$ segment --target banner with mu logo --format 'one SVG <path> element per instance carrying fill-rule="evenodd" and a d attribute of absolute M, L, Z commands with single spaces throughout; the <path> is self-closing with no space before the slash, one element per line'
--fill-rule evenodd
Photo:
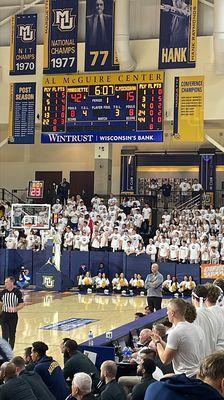
<path fill-rule="evenodd" d="M 44 74 L 56 74 L 73 73 L 77 72 L 77 43 L 78 21 L 78 0 L 45 0 L 45 20 L 44 43 Z"/>
<path fill-rule="evenodd" d="M 25 15 L 16 15 L 11 18 L 11 29 L 10 52 L 10 75 L 31 75 L 36 73 L 36 61 L 37 27 L 37 14 L 27 14 Z"/>

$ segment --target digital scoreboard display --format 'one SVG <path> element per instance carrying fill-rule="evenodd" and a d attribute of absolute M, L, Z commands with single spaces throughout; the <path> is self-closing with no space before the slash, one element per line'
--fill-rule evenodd
<path fill-rule="evenodd" d="M 29 198 L 36 199 L 40 198 L 39 199 L 43 198 L 44 188 L 44 181 L 30 181 L 28 186 L 27 197 Z"/>
<path fill-rule="evenodd" d="M 43 87 L 42 137 L 42 143 L 86 143 L 109 142 L 163 142 L 163 124 L 164 72 L 158 71 L 152 72 L 124 73 L 54 76 L 48 76 L 44 78 Z"/>

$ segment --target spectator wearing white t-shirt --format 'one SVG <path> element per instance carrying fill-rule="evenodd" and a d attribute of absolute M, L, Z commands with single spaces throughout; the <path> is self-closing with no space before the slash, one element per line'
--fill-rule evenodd
<path fill-rule="evenodd" d="M 203 189 L 202 185 L 198 182 L 198 179 L 194 179 L 193 181 L 192 188 L 192 196 L 194 197 L 200 194 L 201 192 L 202 194 Z"/>
<path fill-rule="evenodd" d="M 219 252 L 215 246 L 212 246 L 209 252 L 209 258 L 210 264 L 219 264 L 220 257 L 220 253 Z"/>
<path fill-rule="evenodd" d="M 135 247 L 133 246 L 131 241 L 129 240 L 128 240 L 125 248 L 125 252 L 127 256 L 132 255 L 130 254 L 135 254 Z"/>
<path fill-rule="evenodd" d="M 209 288 L 205 285 L 197 285 L 192 294 L 192 302 L 196 308 L 197 312 L 197 317 L 195 323 L 199 325 L 202 329 L 204 333 L 205 337 L 205 346 L 206 356 L 214 352 L 218 349 L 219 335 L 219 322 L 216 315 L 213 313 L 211 313 L 205 304 L 208 294 Z"/>
<path fill-rule="evenodd" d="M 65 250 L 71 251 L 73 248 L 73 241 L 74 235 L 72 231 L 70 226 L 67 226 L 65 229 L 64 237 L 64 241 L 63 246 Z"/>
<path fill-rule="evenodd" d="M 115 206 L 117 204 L 118 200 L 117 199 L 113 194 L 114 193 L 110 193 L 108 201 L 108 206 Z"/>
<path fill-rule="evenodd" d="M 149 240 L 149 244 L 146 247 L 146 254 L 149 255 L 150 261 L 155 262 L 156 260 L 157 249 L 155 244 L 153 243 L 153 239 L 150 238 Z"/>
<path fill-rule="evenodd" d="M 95 250 L 95 251 L 100 249 L 100 244 L 101 236 L 98 231 L 99 230 L 95 230 L 92 235 L 91 240 L 91 250 Z"/>
<path fill-rule="evenodd" d="M 88 251 L 89 249 L 89 245 L 90 239 L 88 235 L 87 235 L 85 231 L 83 231 L 80 237 L 80 251 Z"/>
<path fill-rule="evenodd" d="M 187 179 L 183 179 L 185 180 L 181 182 L 179 186 L 181 199 L 181 202 L 186 202 L 188 198 L 190 190 L 191 190 L 191 186 L 189 182 L 188 183 Z"/>
<path fill-rule="evenodd" d="M 17 247 L 18 241 L 16 237 L 14 236 L 13 232 L 10 232 L 8 236 L 5 238 L 6 246 L 7 249 L 16 249 Z"/>
<path fill-rule="evenodd" d="M 190 263 L 198 263 L 200 258 L 200 244 L 196 242 L 196 237 L 193 236 L 189 245 L 189 257 Z"/>
<path fill-rule="evenodd" d="M 197 374 L 200 362 L 205 357 L 205 343 L 203 331 L 199 326 L 186 322 L 184 315 L 186 310 L 186 302 L 182 299 L 172 299 L 167 306 L 167 313 L 169 321 L 173 324 L 173 326 L 168 335 L 167 342 L 166 344 L 158 335 L 154 334 L 153 339 L 155 343 L 159 357 L 164 364 L 172 363 L 175 374 L 185 374 L 189 377 L 193 377 Z"/>
<path fill-rule="evenodd" d="M 149 205 L 150 204 L 145 203 L 145 204 L 142 210 L 143 222 L 144 226 L 144 230 L 145 234 L 148 234 L 152 223 L 152 210 Z"/>
<path fill-rule="evenodd" d="M 73 242 L 73 246 L 74 250 L 80 250 L 80 246 L 81 234 L 79 230 L 77 230 L 74 235 Z"/>
<path fill-rule="evenodd" d="M 182 263 L 186 263 L 188 261 L 189 249 L 188 245 L 187 244 L 186 240 L 184 240 L 183 239 L 182 244 L 179 249 L 179 262 Z"/>
<path fill-rule="evenodd" d="M 59 199 L 57 199 L 55 204 L 52 206 L 52 210 L 54 214 L 59 214 L 61 212 L 62 208 L 62 206 Z"/>
<path fill-rule="evenodd" d="M 109 236 L 109 240 L 111 240 L 110 246 L 111 246 L 113 252 L 121 250 L 121 236 L 118 231 L 118 229 L 119 228 L 115 227 L 113 233 Z"/>
<path fill-rule="evenodd" d="M 176 240 L 174 239 L 172 239 L 171 245 L 169 247 L 169 260 L 173 262 L 178 261 L 179 255 L 179 247 L 180 246 L 176 245 Z"/>
<path fill-rule="evenodd" d="M 209 263 L 210 256 L 209 255 L 209 246 L 207 237 L 205 237 L 202 241 L 200 250 L 201 254 L 201 262 L 204 263 Z"/>
<path fill-rule="evenodd" d="M 162 237 L 161 241 L 158 247 L 159 249 L 158 253 L 158 257 L 160 261 L 166 261 L 168 259 L 169 253 L 169 244 L 167 242 L 165 237 Z"/>
<path fill-rule="evenodd" d="M 145 248 L 142 242 L 141 241 L 138 245 L 137 249 L 135 249 L 135 253 L 137 257 L 138 256 L 145 253 Z"/>
<path fill-rule="evenodd" d="M 94 194 L 94 196 L 91 200 L 91 202 L 93 209 L 98 210 L 98 206 L 99 206 L 101 200 L 97 194 Z"/>
<path fill-rule="evenodd" d="M 141 214 L 140 209 L 137 209 L 136 212 L 133 217 L 134 223 L 135 228 L 138 233 L 140 232 L 140 229 L 143 223 L 144 219 L 143 220 L 143 215 Z"/>

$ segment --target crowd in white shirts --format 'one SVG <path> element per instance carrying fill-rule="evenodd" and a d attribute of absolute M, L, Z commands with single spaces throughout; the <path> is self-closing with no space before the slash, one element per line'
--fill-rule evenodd
<path fill-rule="evenodd" d="M 208 263 L 215 264 L 224 263 L 224 207 L 217 209 L 210 207 L 201 207 L 200 209 L 196 207 L 192 209 L 185 209 L 181 211 L 175 210 L 169 213 L 165 210 L 154 238 L 149 239 L 149 243 L 146 248 L 146 252 L 154 263 L 155 260 L 185 263 Z"/>
<path fill-rule="evenodd" d="M 122 251 L 129 255 L 133 254 L 137 256 L 144 253 L 148 254 L 152 262 L 157 261 L 165 261 L 185 263 L 210 263 L 215 264 L 224 263 L 224 207 L 217 209 L 210 207 L 193 208 L 192 210 L 186 209 L 181 211 L 175 210 L 169 213 L 164 211 L 154 238 L 150 234 L 152 219 L 152 210 L 148 204 L 141 205 L 137 198 L 125 198 L 120 205 L 117 199 L 112 193 L 107 202 L 95 194 L 91 201 L 91 207 L 89 211 L 80 196 L 68 198 L 67 205 L 62 205 L 58 199 L 52 207 L 52 225 L 50 230 L 40 231 L 29 229 L 22 230 L 10 229 L 10 204 L 1 202 L 0 207 L 0 246 L 9 249 L 28 249 L 39 250 L 45 248 L 49 240 L 58 240 L 61 244 L 62 250 L 96 251 L 101 250 Z M 144 244 L 148 236 L 148 245 Z"/>
<path fill-rule="evenodd" d="M 145 251 L 142 235 L 149 235 L 152 219 L 152 211 L 148 204 L 140 205 L 140 203 L 135 197 L 123 199 L 121 204 L 118 203 L 118 199 L 111 193 L 107 202 L 95 194 L 91 201 L 91 207 L 88 211 L 84 202 L 80 196 L 69 198 L 66 205 L 62 205 L 58 199 L 52 207 L 52 225 L 50 231 L 36 231 L 33 229 L 17 230 L 10 227 L 10 204 L 2 203 L 3 210 L 0 216 L 0 247 L 5 247 L 8 249 L 30 249 L 37 250 L 45 248 L 49 240 L 55 239 L 61 243 L 62 250 L 78 250 L 83 251 L 96 250 L 123 251 L 128 255 L 135 253 L 137 255 L 144 253 Z"/>

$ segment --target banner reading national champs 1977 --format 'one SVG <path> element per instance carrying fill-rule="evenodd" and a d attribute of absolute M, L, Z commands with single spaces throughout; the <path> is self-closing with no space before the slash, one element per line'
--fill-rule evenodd
<path fill-rule="evenodd" d="M 11 18 L 11 29 L 10 52 L 10 75 L 32 75 L 36 73 L 36 49 L 37 27 L 37 14 L 27 14 L 25 15 L 16 15 Z"/>
<path fill-rule="evenodd" d="M 196 61 L 197 31 L 198 9 L 198 0 L 161 0 L 160 19 L 160 31 L 159 54 L 159 69 L 188 68 L 194 68 Z"/>
<path fill-rule="evenodd" d="M 75 73 L 77 70 L 77 43 L 78 21 L 78 0 L 45 0 L 45 21 L 44 44 L 44 74 L 54 74 Z"/>
<path fill-rule="evenodd" d="M 85 71 L 107 71 L 118 70 L 119 66 L 114 44 L 115 34 L 114 36 L 115 14 L 115 0 L 86 0 L 86 31 L 85 54 Z"/>

